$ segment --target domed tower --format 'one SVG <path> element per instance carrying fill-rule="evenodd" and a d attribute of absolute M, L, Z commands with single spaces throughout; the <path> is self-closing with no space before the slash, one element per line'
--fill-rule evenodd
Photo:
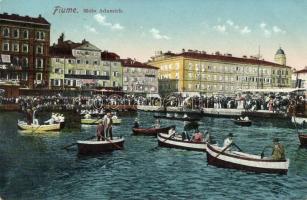
<path fill-rule="evenodd" d="M 283 49 L 281 49 L 281 46 L 277 51 L 274 58 L 275 62 L 281 65 L 286 65 L 286 56 Z"/>

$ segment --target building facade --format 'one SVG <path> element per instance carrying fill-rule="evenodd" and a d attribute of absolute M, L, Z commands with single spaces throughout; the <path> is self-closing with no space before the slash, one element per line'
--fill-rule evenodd
<path fill-rule="evenodd" d="M 307 65 L 304 69 L 298 70 L 293 73 L 292 79 L 293 83 L 293 87 L 303 88 L 307 88 Z"/>
<path fill-rule="evenodd" d="M 130 59 L 122 59 L 123 73 L 123 91 L 127 93 L 136 94 L 157 94 L 158 92 L 158 68 L 150 65 L 144 64 L 140 62 Z"/>
<path fill-rule="evenodd" d="M 162 51 L 153 57 L 149 64 L 159 68 L 159 79 L 178 79 L 178 86 L 177 90 L 180 92 L 198 92 L 206 94 L 234 94 L 237 90 L 246 89 L 287 87 L 291 87 L 291 68 L 285 65 L 285 55 L 283 51 L 278 50 L 275 57 L 284 63 L 280 64 L 258 59 L 254 57 L 247 58 L 245 55 L 243 58 L 234 57 L 230 54 L 222 55 L 218 52 L 213 55 L 198 51 L 183 51 L 184 52 L 176 54 L 169 52 L 163 54 Z M 279 55 L 279 53 L 283 53 L 283 55 Z"/>
<path fill-rule="evenodd" d="M 64 33 L 59 38 L 57 43 L 50 47 L 51 64 L 50 71 L 49 82 L 51 88 L 76 88 L 89 89 L 112 88 L 116 88 L 118 89 L 122 87 L 122 68 L 119 56 L 113 53 L 103 52 L 98 48 L 84 39 L 81 43 L 76 43 L 69 40 L 64 41 Z"/>
<path fill-rule="evenodd" d="M 48 73 L 49 57 L 50 35 L 50 23 L 40 15 L 37 17 L 21 16 L 13 14 L 2 13 L 4 14 L 0 14 L 0 45 L 1 43 L 0 52 L 0 82 L 5 83 L 13 83 L 22 87 L 35 88 L 44 88 L 48 86 Z"/>

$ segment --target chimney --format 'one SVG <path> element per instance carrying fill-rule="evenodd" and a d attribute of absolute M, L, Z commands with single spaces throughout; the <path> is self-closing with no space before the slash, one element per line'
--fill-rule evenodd
<path fill-rule="evenodd" d="M 61 33 L 60 37 L 58 39 L 58 44 L 63 44 L 64 40 L 64 33 Z"/>
<path fill-rule="evenodd" d="M 38 18 L 42 18 L 41 14 L 39 14 Z"/>

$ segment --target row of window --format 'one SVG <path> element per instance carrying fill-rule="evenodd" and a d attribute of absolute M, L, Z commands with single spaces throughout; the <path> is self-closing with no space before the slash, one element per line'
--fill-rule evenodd
<path fill-rule="evenodd" d="M 72 64 L 78 64 L 95 65 L 100 65 L 102 63 L 103 66 L 111 66 L 109 65 L 116 67 L 116 66 L 120 66 L 120 63 L 118 62 L 101 62 L 101 63 L 97 60 L 92 61 L 88 60 L 74 59 L 68 59 L 66 60 L 65 58 L 65 63 Z M 64 63 L 64 59 L 58 58 L 57 58 L 54 60 L 58 63 Z"/>
<path fill-rule="evenodd" d="M 153 86 L 149 87 L 147 86 L 143 86 L 133 85 L 135 86 L 124 85 L 123 87 L 123 91 L 130 92 L 146 92 L 150 91 L 153 92 L 157 92 L 157 87 Z"/>
<path fill-rule="evenodd" d="M 21 57 L 23 58 L 16 57 L 12 57 L 11 64 L 13 64 L 13 66 L 29 67 L 29 62 L 27 57 Z M 35 68 L 43 68 L 44 66 L 44 59 L 42 58 L 36 58 L 35 61 Z"/>
<path fill-rule="evenodd" d="M 132 77 L 124 76 L 123 80 L 125 81 L 123 82 L 129 82 L 127 81 L 134 82 L 142 82 L 142 83 L 146 82 L 151 83 L 156 81 L 157 80 L 153 77 L 145 77 L 145 80 L 144 77 Z"/>
<path fill-rule="evenodd" d="M 11 43 L 10 45 L 9 41 L 3 41 L 2 44 L 2 51 L 6 51 L 19 52 L 28 53 L 29 51 L 29 44 L 22 44 L 20 47 L 19 43 Z M 42 45 L 36 45 L 35 50 L 36 54 L 42 54 L 44 53 L 44 49 Z"/>
<path fill-rule="evenodd" d="M 104 76 L 109 76 L 109 72 L 106 71 L 102 71 L 102 72 L 98 70 L 77 70 L 67 69 L 66 72 L 66 74 L 79 75 L 87 75 Z M 63 72 L 65 71 L 61 68 L 55 68 L 54 71 L 54 73 L 61 74 L 65 73 Z M 115 71 L 113 73 L 112 71 L 112 76 L 115 77 L 120 77 L 120 73 Z"/>
<path fill-rule="evenodd" d="M 209 71 L 220 72 L 237 72 L 235 73 L 241 72 L 265 74 L 271 74 L 269 73 L 275 74 L 275 70 L 266 69 L 261 67 L 257 67 L 237 66 L 213 66 L 209 65 L 207 66 L 204 64 L 196 64 L 190 63 L 184 68 L 187 70 L 201 72 Z M 174 68 L 172 64 L 166 65 L 161 65 L 159 70 L 164 71 L 179 70 L 179 63 L 174 64 Z M 288 75 L 288 70 L 276 70 L 276 73 L 279 75 Z"/>
<path fill-rule="evenodd" d="M 77 87 L 81 87 L 83 84 L 82 80 L 74 79 L 65 79 L 64 81 L 64 85 L 67 86 Z M 50 82 L 51 86 L 63 86 L 63 79 L 51 79 Z M 107 81 L 102 81 L 102 83 L 101 84 L 97 84 L 103 87 L 108 87 L 109 85 Z M 119 86 L 118 82 L 114 81 L 112 83 L 112 87 L 117 87 Z"/>
<path fill-rule="evenodd" d="M 7 38 L 11 37 L 16 39 L 20 38 L 25 39 L 29 39 L 29 30 L 23 30 L 15 28 L 2 27 L 2 36 Z M 35 34 L 35 39 L 40 40 L 45 40 L 46 36 L 46 32 L 42 31 L 36 31 Z"/>

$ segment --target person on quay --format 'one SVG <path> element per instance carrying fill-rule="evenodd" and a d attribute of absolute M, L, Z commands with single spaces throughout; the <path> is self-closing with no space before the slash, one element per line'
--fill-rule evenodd
<path fill-rule="evenodd" d="M 203 136 L 201 132 L 197 129 L 196 129 L 194 134 L 193 137 L 193 142 L 199 142 L 197 143 L 202 142 L 203 138 Z"/>
<path fill-rule="evenodd" d="M 135 118 L 134 123 L 133 129 L 134 128 L 139 128 L 140 127 L 139 123 L 138 118 Z"/>
<path fill-rule="evenodd" d="M 227 146 L 229 151 L 230 149 L 231 151 L 231 149 L 230 145 L 233 144 L 233 134 L 231 133 L 229 133 L 227 138 L 224 140 L 223 146 L 224 150 Z"/>
<path fill-rule="evenodd" d="M 97 137 L 97 141 L 101 141 L 100 140 L 104 141 L 105 140 L 104 137 L 104 128 L 103 121 L 101 121 L 97 126 L 96 133 Z"/>
<path fill-rule="evenodd" d="M 284 146 L 280 143 L 278 138 L 274 138 L 273 141 L 272 159 L 275 160 L 285 160 L 285 151 Z"/>

